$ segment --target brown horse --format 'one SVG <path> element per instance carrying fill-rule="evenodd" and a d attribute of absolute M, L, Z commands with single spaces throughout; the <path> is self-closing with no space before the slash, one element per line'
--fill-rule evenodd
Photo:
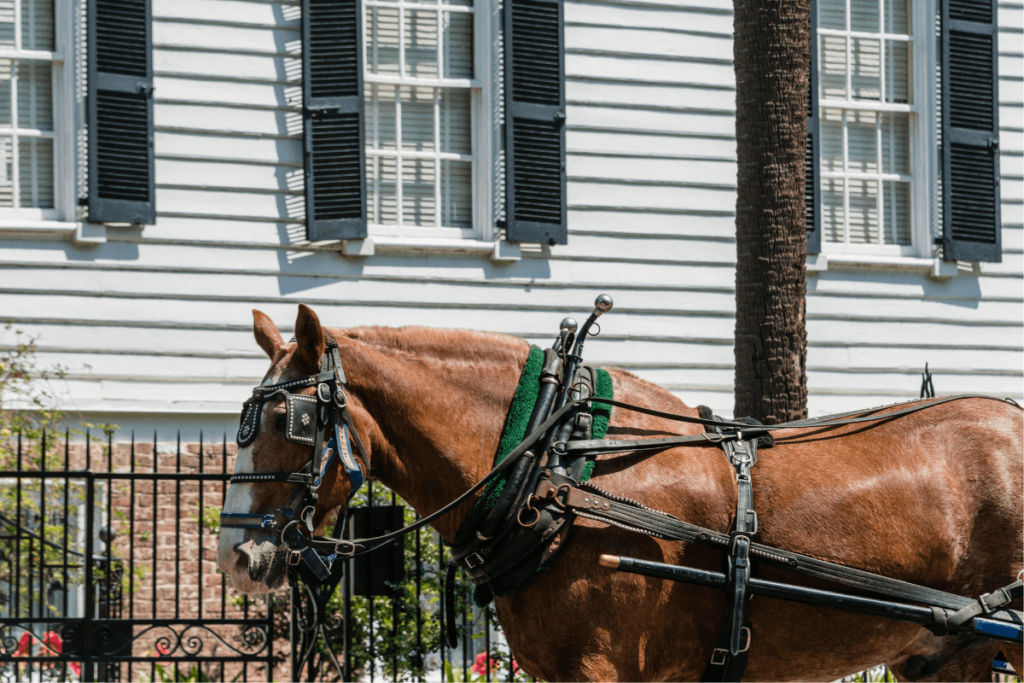
<path fill-rule="evenodd" d="M 1022 410 L 999 401 L 971 399 L 941 404 L 887 423 L 850 426 L 762 451 L 753 479 L 762 543 L 974 598 L 1011 582 L 1022 568 L 1023 470 Z M 497 613 L 518 662 L 528 672 L 545 680 L 698 680 L 710 655 L 723 613 L 722 591 L 609 570 L 598 565 L 599 554 L 608 553 L 718 570 L 721 559 L 716 552 L 684 543 L 661 541 L 580 519 L 562 556 L 523 594 L 496 600 Z M 339 343 L 355 425 L 369 453 L 372 474 L 426 516 L 456 497 L 489 472 L 504 420 L 528 352 L 527 342 L 506 335 L 420 328 L 330 328 Z M 940 639 L 917 625 L 758 597 L 751 602 L 752 642 L 746 680 L 831 680 L 885 661 L 901 680 L 988 680 L 990 663 L 1001 647 L 1017 671 L 1024 669 L 1024 654 L 1017 648 L 960 636 Z M 596 485 L 704 527 L 728 533 L 736 503 L 735 475 L 719 448 L 672 449 L 652 455 L 602 455 L 593 476 Z M 272 590 L 284 582 L 284 557 L 274 532 L 224 529 L 219 542 L 218 563 L 239 590 L 248 593 Z M 272 360 L 265 385 L 315 374 L 326 340 L 314 312 L 300 305 L 295 343 L 285 343 L 270 318 L 255 310 L 255 339 Z M 284 440 L 281 403 L 265 405 L 261 431 L 252 445 L 239 451 L 236 472 L 297 470 L 309 461 L 310 449 Z M 623 371 L 610 368 L 616 399 L 664 411 L 697 415 L 668 392 Z M 269 513 L 283 505 L 294 484 L 240 483 L 229 488 L 224 511 Z M 695 432 L 701 427 L 615 410 L 609 435 L 651 436 Z M 315 523 L 346 500 L 349 482 L 335 467 L 322 485 Z M 437 522 L 437 530 L 450 542 L 470 510 L 470 502 Z M 763 577 L 806 585 L 825 585 L 780 569 L 763 567 Z"/>

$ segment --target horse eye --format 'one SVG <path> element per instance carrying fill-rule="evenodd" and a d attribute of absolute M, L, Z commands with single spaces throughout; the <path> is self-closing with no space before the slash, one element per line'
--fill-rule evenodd
<path fill-rule="evenodd" d="M 280 431 L 284 431 L 286 427 L 286 415 L 283 413 L 275 413 L 274 426 L 275 430 Z"/>

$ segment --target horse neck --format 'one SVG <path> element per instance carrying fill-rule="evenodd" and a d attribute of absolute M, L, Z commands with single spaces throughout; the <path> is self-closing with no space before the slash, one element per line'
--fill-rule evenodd
<path fill-rule="evenodd" d="M 437 357 L 435 345 L 427 353 L 418 354 L 406 347 L 400 349 L 346 338 L 341 349 L 349 389 L 372 419 L 376 428 L 370 431 L 372 475 L 407 501 L 421 515 L 431 514 L 467 490 L 490 470 L 508 407 L 511 403 L 528 350 L 524 343 L 518 353 L 507 348 L 495 350 L 496 358 L 481 358 L 479 345 L 473 351 L 474 358 L 467 361 L 459 357 L 459 343 L 452 344 L 451 358 Z M 448 541 L 452 541 L 472 503 L 441 519 L 434 525 Z M 508 362 L 518 355 L 516 364 Z"/>

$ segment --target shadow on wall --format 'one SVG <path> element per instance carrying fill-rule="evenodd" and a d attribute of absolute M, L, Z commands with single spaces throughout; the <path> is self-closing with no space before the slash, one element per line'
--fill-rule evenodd
<path fill-rule="evenodd" d="M 882 272 L 875 270 L 830 270 L 807 277 L 807 291 L 809 296 L 835 296 L 840 293 L 849 292 L 852 288 L 837 286 L 838 282 L 855 285 L 876 285 L 874 289 L 861 288 L 864 293 L 882 293 L 886 296 L 906 296 L 911 298 L 926 299 L 953 306 L 978 309 L 982 296 L 978 277 L 979 273 L 961 270 L 957 276 L 949 279 L 936 279 L 922 276 L 921 271 Z M 885 290 L 878 290 L 877 285 L 890 286 Z"/>

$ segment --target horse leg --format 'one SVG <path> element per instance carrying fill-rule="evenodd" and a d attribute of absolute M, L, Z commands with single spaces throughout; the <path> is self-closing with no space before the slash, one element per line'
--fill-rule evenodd
<path fill-rule="evenodd" d="M 1000 644 L 979 637 L 965 634 L 955 636 L 939 637 L 929 635 L 925 640 L 918 642 L 917 653 L 904 656 L 887 664 L 899 681 L 991 681 L 991 663 L 1000 650 Z"/>

